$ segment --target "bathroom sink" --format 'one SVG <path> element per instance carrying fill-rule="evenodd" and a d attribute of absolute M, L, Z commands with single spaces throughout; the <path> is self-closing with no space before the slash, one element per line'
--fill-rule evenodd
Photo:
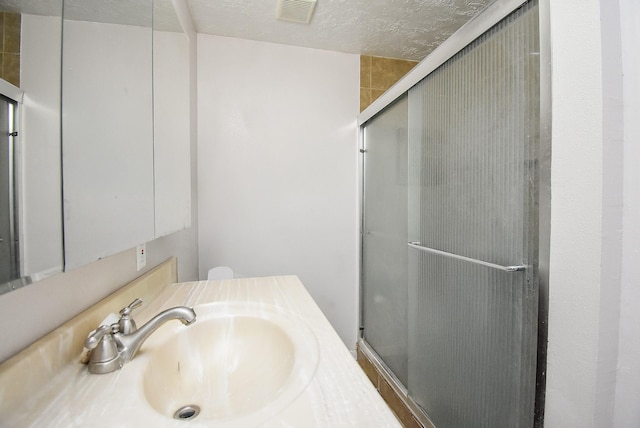
<path fill-rule="evenodd" d="M 143 377 L 144 394 L 150 405 L 158 412 L 169 418 L 207 420 L 230 426 L 242 426 L 252 421 L 258 423 L 266 420 L 286 407 L 304 390 L 315 373 L 319 356 L 317 341 L 310 329 L 296 316 L 284 313 L 273 306 L 258 304 L 240 304 L 226 303 L 196 306 L 197 321 L 187 328 L 176 328 L 164 336 L 163 342 L 150 351 Z"/>

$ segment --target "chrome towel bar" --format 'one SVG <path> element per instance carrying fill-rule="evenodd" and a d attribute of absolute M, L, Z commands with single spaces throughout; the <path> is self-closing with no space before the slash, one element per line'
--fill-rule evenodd
<path fill-rule="evenodd" d="M 412 248 L 427 252 L 472 263 L 500 270 L 507 272 L 513 272 L 524 271 L 527 267 L 523 265 L 504 266 L 488 262 L 467 257 L 459 255 L 444 251 L 434 249 L 422 246 L 419 241 L 411 241 L 413 242 L 408 242 L 408 246 Z"/>

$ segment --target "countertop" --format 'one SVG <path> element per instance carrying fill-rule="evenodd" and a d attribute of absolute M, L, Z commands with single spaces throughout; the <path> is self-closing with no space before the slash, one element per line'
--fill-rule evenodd
<path fill-rule="evenodd" d="M 156 411 L 140 394 L 144 370 L 155 347 L 161 346 L 168 332 L 177 328 L 186 328 L 176 321 L 167 322 L 143 344 L 140 353 L 120 370 L 110 374 L 98 375 L 89 374 L 86 366 L 76 360 L 65 365 L 60 371 L 37 390 L 30 393 L 8 413 L 5 409 L 0 417 L 0 426 L 5 427 L 184 427 L 251 426 L 276 427 L 400 427 L 399 423 L 360 368 L 337 334 L 297 277 L 293 276 L 270 277 L 181 283 L 164 286 L 156 297 L 146 301 L 134 315 L 139 327 L 160 311 L 173 306 L 184 305 L 193 307 L 213 303 L 246 304 L 277 308 L 302 324 L 311 331 L 317 340 L 319 356 L 315 372 L 302 392 L 291 398 L 284 408 L 264 420 L 243 419 L 241 424 L 234 423 L 233 419 L 217 422 L 195 419 L 187 421 L 170 419 Z M 113 307 L 111 311 L 116 312 L 121 308 Z"/>

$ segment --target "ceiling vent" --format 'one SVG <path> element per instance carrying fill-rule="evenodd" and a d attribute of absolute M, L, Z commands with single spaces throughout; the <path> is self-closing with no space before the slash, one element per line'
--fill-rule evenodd
<path fill-rule="evenodd" d="M 278 0 L 277 7 L 277 11 L 276 15 L 277 19 L 299 23 L 304 23 L 308 24 L 311 20 L 317 1 L 318 0 Z"/>

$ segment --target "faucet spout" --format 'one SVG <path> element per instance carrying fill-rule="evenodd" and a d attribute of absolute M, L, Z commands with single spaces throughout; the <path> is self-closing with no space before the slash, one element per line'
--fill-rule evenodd
<path fill-rule="evenodd" d="M 146 339 L 162 325 L 166 322 L 175 319 L 180 320 L 184 325 L 188 325 L 196 321 L 196 316 L 195 311 L 191 308 L 184 306 L 178 306 L 166 310 L 158 314 L 141 327 L 131 334 L 115 333 L 114 338 L 117 343 L 120 356 L 123 364 L 133 359 Z"/>

